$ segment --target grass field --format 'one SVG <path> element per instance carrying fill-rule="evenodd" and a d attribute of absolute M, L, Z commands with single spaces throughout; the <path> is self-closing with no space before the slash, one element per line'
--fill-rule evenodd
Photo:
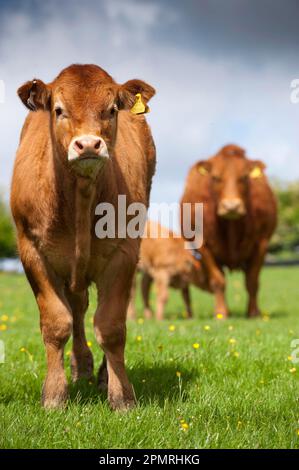
<path fill-rule="evenodd" d="M 291 340 L 299 337 L 299 268 L 265 268 L 262 275 L 261 304 L 264 313 L 262 319 L 249 321 L 244 318 L 245 298 L 241 275 L 237 273 L 229 276 L 228 296 L 232 314 L 228 321 L 212 320 L 212 296 L 194 289 L 192 293 L 196 317 L 193 321 L 184 320 L 182 301 L 178 292 L 173 291 L 167 309 L 167 320 L 161 323 L 140 320 L 128 323 L 127 360 L 128 372 L 138 398 L 138 407 L 125 415 L 111 412 L 104 396 L 98 394 L 94 384 L 70 385 L 71 398 L 67 408 L 59 411 L 45 411 L 40 406 L 40 395 L 45 369 L 44 351 L 39 329 L 39 320 L 34 298 L 23 276 L 0 274 L 0 338 L 5 342 L 6 362 L 0 365 L 0 448 L 299 448 L 299 370 L 290 360 Z M 91 306 L 86 321 L 88 338 L 97 366 L 103 356 L 93 338 L 92 315 L 95 305 L 95 292 L 91 292 Z M 69 377 L 69 354 L 71 343 L 66 346 L 66 368 Z M 139 299 L 139 312 L 141 318 L 141 304 Z"/>

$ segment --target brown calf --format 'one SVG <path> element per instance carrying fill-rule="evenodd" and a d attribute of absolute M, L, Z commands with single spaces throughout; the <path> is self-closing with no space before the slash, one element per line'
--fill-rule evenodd
<path fill-rule="evenodd" d="M 100 239 L 95 236 L 95 207 L 101 202 L 107 202 L 118 208 L 118 194 L 126 195 L 128 204 L 137 201 L 148 205 L 151 181 L 155 168 L 155 150 L 150 130 L 143 116 L 133 115 L 130 111 L 135 101 L 135 94 L 140 93 L 145 104 L 155 94 L 154 88 L 139 80 L 131 80 L 120 86 L 100 67 L 93 65 L 72 65 L 61 72 L 53 82 L 46 84 L 39 80 L 29 81 L 17 91 L 22 101 L 31 111 L 24 124 L 14 169 L 11 197 L 11 206 L 17 229 L 20 256 L 39 307 L 41 330 L 46 349 L 48 369 L 42 392 L 42 402 L 45 407 L 55 407 L 63 404 L 69 396 L 63 361 L 65 344 L 73 332 L 71 367 L 73 380 L 93 376 L 93 358 L 86 342 L 84 327 L 84 317 L 88 304 L 88 287 L 94 281 L 98 291 L 98 305 L 94 318 L 94 326 L 96 337 L 105 354 L 99 373 L 99 384 L 108 387 L 108 397 L 112 409 L 124 409 L 132 406 L 135 400 L 132 387 L 127 378 L 124 361 L 126 311 L 134 272 L 138 257 L 140 240 L 119 237 Z"/>
<path fill-rule="evenodd" d="M 214 292 L 216 299 L 215 313 L 227 318 L 228 312 L 225 300 L 225 279 L 222 267 L 226 266 L 230 269 L 241 269 L 245 272 L 247 289 L 249 296 L 247 313 L 250 318 L 260 314 L 257 302 L 258 280 L 260 271 L 263 264 L 269 240 L 276 226 L 276 202 L 264 172 L 265 165 L 260 161 L 246 159 L 244 150 L 235 145 L 229 145 L 224 147 L 213 157 L 207 160 L 197 162 L 191 169 L 188 175 L 181 204 L 200 202 L 204 203 L 203 230 L 204 242 L 200 251 L 202 255 L 202 260 L 208 272 L 210 288 Z M 194 226 L 194 205 L 192 214 Z"/>
<path fill-rule="evenodd" d="M 192 252 L 184 247 L 184 240 L 176 234 L 157 223 L 148 221 L 145 230 L 146 237 L 142 240 L 140 252 L 140 259 L 138 267 L 142 274 L 141 288 L 144 306 L 144 314 L 145 318 L 152 318 L 152 312 L 149 301 L 150 288 L 153 281 L 156 288 L 157 301 L 156 316 L 157 320 L 163 320 L 164 316 L 164 309 L 168 299 L 169 291 L 169 286 L 181 290 L 188 318 L 192 318 L 192 309 L 189 288 L 190 282 L 203 289 L 208 289 L 207 278 L 200 262 L 193 256 Z M 132 300 L 128 314 L 128 318 L 136 318 L 134 305 L 135 289 L 133 287 Z M 149 236 L 155 234 L 159 235 L 154 237 Z"/>

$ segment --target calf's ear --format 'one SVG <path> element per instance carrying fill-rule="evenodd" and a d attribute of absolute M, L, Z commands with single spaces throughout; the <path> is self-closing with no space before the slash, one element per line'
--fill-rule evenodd
<path fill-rule="evenodd" d="M 36 111 L 40 109 L 46 110 L 50 108 L 50 100 L 51 92 L 49 87 L 42 81 L 37 79 L 33 79 L 32 81 L 28 81 L 18 89 L 17 93 L 23 103 L 28 109 L 32 111 Z"/>
<path fill-rule="evenodd" d="M 136 95 L 140 95 L 141 102 L 147 103 L 155 94 L 155 90 L 153 87 L 141 80 L 135 79 L 128 81 L 120 86 L 119 93 L 119 109 L 131 109 L 136 101 Z"/>
<path fill-rule="evenodd" d="M 203 161 L 198 161 L 196 166 L 197 170 L 201 175 L 205 175 L 209 173 L 210 173 L 211 169 L 211 164 L 210 162 L 206 160 L 201 160 Z"/>
<path fill-rule="evenodd" d="M 249 174 L 250 178 L 259 178 L 263 176 L 263 172 L 266 167 L 266 166 L 262 161 L 258 160 L 251 160 L 249 163 Z"/>

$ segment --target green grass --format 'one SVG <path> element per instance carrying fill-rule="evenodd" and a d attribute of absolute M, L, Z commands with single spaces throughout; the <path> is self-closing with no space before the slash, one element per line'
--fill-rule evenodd
<path fill-rule="evenodd" d="M 291 354 L 290 340 L 299 337 L 299 268 L 265 268 L 262 275 L 260 301 L 265 314 L 263 319 L 247 321 L 244 314 L 246 298 L 240 273 L 229 275 L 228 297 L 233 316 L 226 322 L 212 319 L 212 296 L 194 289 L 192 293 L 196 319 L 190 321 L 182 319 L 183 305 L 179 292 L 173 291 L 167 307 L 167 320 L 161 323 L 150 321 L 128 322 L 128 337 L 126 355 L 128 372 L 138 398 L 138 407 L 127 414 L 110 412 L 105 396 L 98 394 L 95 386 L 90 384 L 70 385 L 71 398 L 67 409 L 58 411 L 46 411 L 40 407 L 40 395 L 45 369 L 44 350 L 39 330 L 39 320 L 34 298 L 24 277 L 16 275 L 0 275 L 0 330 L 7 324 L 6 331 L 0 331 L 0 338 L 5 342 L 6 360 L 0 367 L 0 448 L 299 448 L 298 371 L 289 372 L 294 366 L 287 357 Z M 92 290 L 90 310 L 86 319 L 87 332 L 97 367 L 102 356 L 93 336 L 92 325 L 92 313 L 95 307 L 95 292 Z M 66 355 L 66 369 L 69 377 L 69 356 Z M 187 423 L 188 429 L 183 431 L 180 419 Z M 194 343 L 200 343 L 199 349 L 192 348 Z M 67 353 L 71 346 L 70 341 L 65 348 Z M 174 331 L 168 330 L 171 325 L 175 327 Z M 141 301 L 138 305 L 141 317 Z"/>

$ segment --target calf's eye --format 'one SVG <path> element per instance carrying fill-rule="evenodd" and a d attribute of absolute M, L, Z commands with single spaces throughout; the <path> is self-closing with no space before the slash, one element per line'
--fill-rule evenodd
<path fill-rule="evenodd" d="M 62 116 L 63 112 L 62 108 L 60 107 L 56 107 L 55 110 L 55 114 L 57 118 L 61 116 Z"/>

